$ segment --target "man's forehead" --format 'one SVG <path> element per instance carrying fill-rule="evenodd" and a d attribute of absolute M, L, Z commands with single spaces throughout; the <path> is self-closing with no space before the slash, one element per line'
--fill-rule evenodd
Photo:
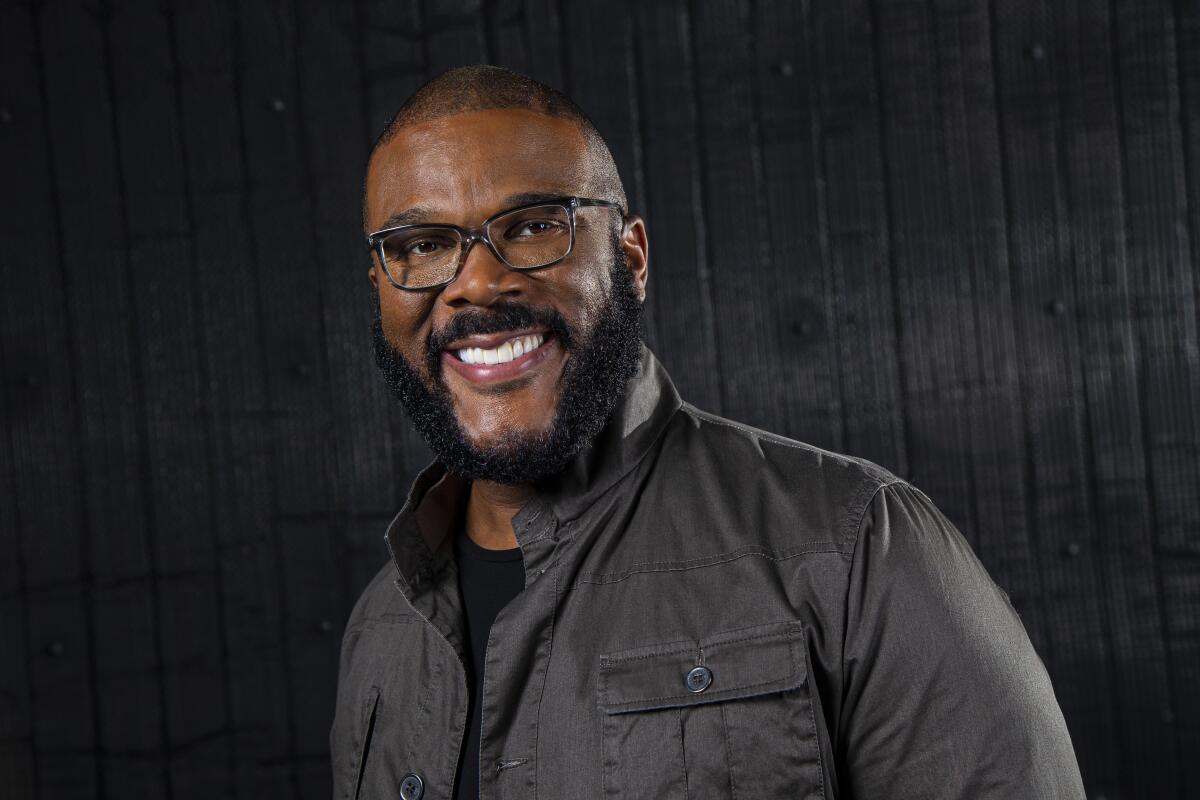
<path fill-rule="evenodd" d="M 471 216 L 511 196 L 527 193 L 571 195 L 586 194 L 591 177 L 586 139 L 575 122 L 522 109 L 492 109 L 443 117 L 404 127 L 376 150 L 369 165 L 366 192 L 368 228 L 413 207 L 455 215 Z"/>

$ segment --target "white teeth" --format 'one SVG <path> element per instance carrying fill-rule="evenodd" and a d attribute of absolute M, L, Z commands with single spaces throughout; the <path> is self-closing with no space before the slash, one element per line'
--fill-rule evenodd
<path fill-rule="evenodd" d="M 519 337 L 515 337 L 492 349 L 472 348 L 465 348 L 457 351 L 458 358 L 465 363 L 472 364 L 484 364 L 491 365 L 510 362 L 516 358 L 528 353 L 540 346 L 544 340 L 544 336 L 540 334 L 533 334 Z"/>

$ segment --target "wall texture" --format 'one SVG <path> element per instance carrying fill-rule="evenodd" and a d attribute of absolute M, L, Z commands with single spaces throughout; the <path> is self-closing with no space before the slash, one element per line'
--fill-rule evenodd
<path fill-rule="evenodd" d="M 327 798 L 327 744 L 340 629 L 357 592 L 385 557 L 381 535 L 427 452 L 387 396 L 372 361 L 368 334 L 371 298 L 358 222 L 360 173 L 371 136 L 411 89 L 443 68 L 484 59 L 516 68 L 572 93 L 610 139 L 635 209 L 648 218 L 653 260 L 647 336 L 687 398 L 707 409 L 881 463 L 914 481 L 957 523 L 1013 601 L 1053 676 L 1092 798 L 1200 798 L 1200 288 L 1200 4 L 1186 0 L 722 0 L 653 2 L 310 0 L 4 0 L 0 6 L 0 342 L 0 796 L 7 798 Z"/>

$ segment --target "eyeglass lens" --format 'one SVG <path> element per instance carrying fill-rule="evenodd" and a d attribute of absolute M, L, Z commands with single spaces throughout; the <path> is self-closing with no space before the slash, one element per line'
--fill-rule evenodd
<path fill-rule="evenodd" d="M 566 256 L 571 248 L 571 223 L 568 209 L 561 205 L 546 205 L 516 210 L 497 217 L 487 226 L 487 235 L 505 263 L 514 269 L 531 269 L 552 263 Z M 397 284 L 409 288 L 433 286 L 451 279 L 457 270 L 462 248 L 462 236 L 454 229 L 432 226 L 406 229 L 384 237 L 381 243 L 388 273 Z"/>

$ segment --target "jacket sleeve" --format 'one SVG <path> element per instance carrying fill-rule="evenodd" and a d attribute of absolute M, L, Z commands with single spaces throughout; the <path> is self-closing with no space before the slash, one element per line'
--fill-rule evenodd
<path fill-rule="evenodd" d="M 849 575 L 843 660 L 844 700 L 836 749 L 840 783 L 854 800 L 962 799 L 983 800 L 1084 800 L 1085 796 L 1071 741 L 1047 674 L 1007 596 L 993 582 L 960 533 L 923 493 L 903 481 L 880 487 L 863 513 Z"/>

